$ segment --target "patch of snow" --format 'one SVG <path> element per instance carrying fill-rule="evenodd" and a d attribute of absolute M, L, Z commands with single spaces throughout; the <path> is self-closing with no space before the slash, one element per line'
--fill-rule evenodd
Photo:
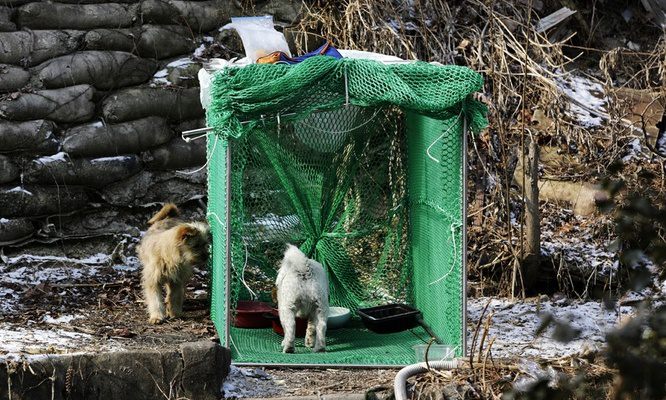
<path fill-rule="evenodd" d="M 629 22 L 632 19 L 633 15 L 633 11 L 631 8 L 627 7 L 622 13 L 622 16 L 625 21 L 625 22 Z"/>
<path fill-rule="evenodd" d="M 151 86 L 171 85 L 171 83 L 167 78 L 168 74 L 168 70 L 165 68 L 155 73 L 151 81 Z"/>
<path fill-rule="evenodd" d="M 129 256 L 124 260 L 126 264 L 118 264 L 111 266 L 115 271 L 124 272 L 131 272 L 139 270 L 140 266 L 140 262 L 136 256 Z"/>
<path fill-rule="evenodd" d="M 64 152 L 60 152 L 50 156 L 41 157 L 34 160 L 34 161 L 38 163 L 45 164 L 62 161 L 66 161 L 66 156 L 68 155 Z"/>
<path fill-rule="evenodd" d="M 8 190 L 7 192 L 20 192 L 26 195 L 32 196 L 33 195 L 30 191 L 26 190 L 19 186 L 17 186 L 13 188 Z"/>
<path fill-rule="evenodd" d="M 558 258 L 566 267 L 578 269 L 591 275 L 600 276 L 611 276 L 618 270 L 619 264 L 615 253 L 607 249 L 611 246 L 609 242 L 601 242 L 593 240 L 594 236 L 594 226 L 586 223 L 586 218 L 574 214 L 571 210 L 560 208 L 555 213 L 544 216 L 542 224 L 541 253 L 544 257 Z"/>
<path fill-rule="evenodd" d="M 580 76 L 572 75 L 565 78 L 561 78 L 555 79 L 559 89 L 572 100 L 570 107 L 571 116 L 584 127 L 592 128 L 601 126 L 603 119 L 601 117 L 607 113 L 608 100 L 606 96 L 602 85 Z"/>
<path fill-rule="evenodd" d="M 205 44 L 201 44 L 199 47 L 194 50 L 193 55 L 193 56 L 197 58 L 201 58 L 206 48 L 206 46 Z"/>
<path fill-rule="evenodd" d="M 211 36 L 204 36 L 203 39 L 204 42 L 208 43 L 212 43 L 214 42 L 214 38 Z"/>
<path fill-rule="evenodd" d="M 176 60 L 167 64 L 166 68 L 176 68 L 186 66 L 194 63 L 194 61 L 189 58 L 182 58 L 177 60 Z"/>
<path fill-rule="evenodd" d="M 640 44 L 630 41 L 627 42 L 627 47 L 632 50 L 635 51 L 640 51 L 641 49 L 641 48 Z"/>
<path fill-rule="evenodd" d="M 419 28 L 413 22 L 409 21 L 405 23 L 402 23 L 402 24 L 397 21 L 392 19 L 393 20 L 389 20 L 388 24 L 391 29 L 396 32 L 406 31 L 407 32 L 415 32 L 419 30 Z"/>
<path fill-rule="evenodd" d="M 114 156 L 112 157 L 105 157 L 97 158 L 90 160 L 91 164 L 103 163 L 119 161 L 122 162 L 128 161 L 131 157 L 129 156 Z"/>
<path fill-rule="evenodd" d="M 51 256 L 49 255 L 45 256 L 26 254 L 8 258 L 6 264 L 11 265 L 27 262 L 27 263 L 36 262 L 54 262 L 66 264 L 101 265 L 105 264 L 109 262 L 110 256 L 102 253 L 97 253 L 97 254 L 84 258 L 78 259 L 60 256 Z"/>
<path fill-rule="evenodd" d="M 656 149 L 662 154 L 666 154 L 666 132 L 661 132 L 659 136 L 658 137 L 656 144 Z"/>
<path fill-rule="evenodd" d="M 632 307 L 621 307 L 616 310 L 607 310 L 600 302 L 560 301 L 519 301 L 513 302 L 507 299 L 474 298 L 467 301 L 467 310 L 468 326 L 475 327 L 486 304 L 490 303 L 482 321 L 492 316 L 489 330 L 485 345 L 494 339 L 491 351 L 495 357 L 529 357 L 552 358 L 565 356 L 577 353 L 589 348 L 602 347 L 605 341 L 605 334 L 619 323 L 620 317 L 632 314 Z M 565 343 L 557 341 L 552 337 L 554 328 L 550 326 L 541 336 L 536 336 L 536 330 L 541 325 L 543 313 L 551 313 L 557 320 L 567 323 L 573 328 L 579 331 L 579 335 L 573 340 Z M 468 344 L 471 344 L 473 332 L 468 332 Z M 478 353 L 478 347 L 474 351 Z"/>
<path fill-rule="evenodd" d="M 232 364 L 229 374 L 223 384 L 222 389 L 224 398 L 256 398 L 275 397 L 285 393 L 285 389 L 284 382 L 279 381 L 262 369 L 258 368 L 250 368 L 238 367 Z"/>
<path fill-rule="evenodd" d="M 0 268 L 0 272 L 4 276 L 0 279 L 0 283 L 8 283 L 28 285 L 36 285 L 43 282 L 55 283 L 67 280 L 74 280 L 95 275 L 98 271 L 95 267 L 87 268 L 78 268 L 67 265 L 68 266 L 38 269 L 32 266 L 28 267 L 24 266 L 11 271 L 6 271 L 6 268 Z"/>
<path fill-rule="evenodd" d="M 42 322 L 50 324 L 65 324 L 70 322 L 76 319 L 80 319 L 84 317 L 81 315 L 63 315 L 59 317 L 55 318 L 50 315 L 48 313 L 43 316 L 42 321 Z"/>
<path fill-rule="evenodd" d="M 90 335 L 62 330 L 27 329 L 23 327 L 7 325 L 0 325 L 0 354 L 8 358 L 17 357 L 21 354 L 54 353 L 60 353 L 79 349 L 81 345 L 92 340 Z"/>
<path fill-rule="evenodd" d="M 9 219 L 4 218 L 0 218 L 0 223 L 8 223 L 9 221 Z"/>
<path fill-rule="evenodd" d="M 12 257 L 5 257 L 5 263 L 0 266 L 0 313 L 16 312 L 20 305 L 20 293 L 31 287 L 46 283 L 50 284 L 75 281 L 93 278 L 102 282 L 106 282 L 117 277 L 101 267 L 111 264 L 112 260 L 110 255 L 99 253 L 80 259 L 58 256 L 45 256 L 25 254 Z M 140 264 L 136 256 L 127 257 L 125 265 L 112 265 L 113 270 L 122 274 L 139 270 Z"/>
<path fill-rule="evenodd" d="M 642 151 L 642 147 L 640 143 L 640 138 L 635 138 L 626 146 L 627 150 L 627 154 L 622 158 L 622 162 L 626 163 L 639 158 Z"/>

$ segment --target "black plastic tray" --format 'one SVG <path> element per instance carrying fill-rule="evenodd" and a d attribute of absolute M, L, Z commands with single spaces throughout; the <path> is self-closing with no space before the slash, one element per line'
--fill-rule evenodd
<path fill-rule="evenodd" d="M 400 332 L 409 329 L 413 328 L 419 324 L 420 311 L 410 306 L 403 304 L 390 304 L 375 307 L 359 309 L 357 312 L 367 329 L 379 334 Z"/>

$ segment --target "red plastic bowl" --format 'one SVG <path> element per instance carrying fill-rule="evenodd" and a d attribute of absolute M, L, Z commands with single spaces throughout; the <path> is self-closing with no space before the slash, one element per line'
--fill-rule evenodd
<path fill-rule="evenodd" d="M 270 317 L 272 324 L 272 328 L 274 332 L 281 336 L 284 336 L 284 331 L 279 318 L 278 312 L 274 309 L 271 313 Z M 305 337 L 306 332 L 307 328 L 307 319 L 300 318 L 296 318 L 296 329 L 295 336 L 301 338 Z"/>
<path fill-rule="evenodd" d="M 255 301 L 238 301 L 236 309 L 235 315 L 232 314 L 232 320 L 231 322 L 233 326 L 241 328 L 267 328 L 271 327 L 271 320 L 266 318 L 264 314 L 272 312 L 273 308 L 268 303 Z"/>

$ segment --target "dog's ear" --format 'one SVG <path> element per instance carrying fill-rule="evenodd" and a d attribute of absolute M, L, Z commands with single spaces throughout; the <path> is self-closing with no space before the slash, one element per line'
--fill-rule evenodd
<path fill-rule="evenodd" d="M 163 206 L 161 210 L 156 213 L 148 222 L 148 225 L 151 225 L 161 220 L 168 218 L 172 218 L 178 216 L 180 212 L 177 206 L 173 203 L 168 203 Z"/>
<path fill-rule="evenodd" d="M 196 228 L 189 225 L 184 224 L 177 227 L 176 238 L 179 243 L 181 243 L 185 241 L 188 237 L 193 237 L 197 235 L 198 234 L 198 230 Z"/>

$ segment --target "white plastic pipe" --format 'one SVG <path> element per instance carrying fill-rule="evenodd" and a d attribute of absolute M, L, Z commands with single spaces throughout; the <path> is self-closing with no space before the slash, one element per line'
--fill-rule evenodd
<path fill-rule="evenodd" d="M 394 381 L 394 395 L 396 400 L 407 400 L 407 391 L 406 384 L 408 378 L 414 375 L 428 371 L 428 365 L 430 369 L 447 370 L 458 368 L 458 360 L 448 360 L 446 361 L 433 361 L 428 363 L 427 366 L 425 362 L 409 365 L 400 370 L 396 375 Z"/>

